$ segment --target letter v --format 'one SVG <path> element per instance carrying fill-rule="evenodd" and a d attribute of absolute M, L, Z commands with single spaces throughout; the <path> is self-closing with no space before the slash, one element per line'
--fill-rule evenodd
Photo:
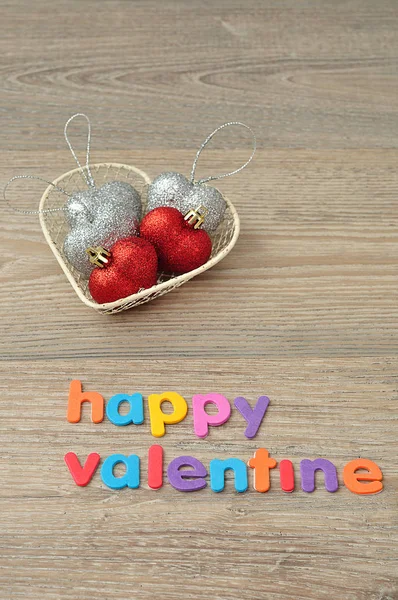
<path fill-rule="evenodd" d="M 68 452 L 64 457 L 65 462 L 75 482 L 79 486 L 86 486 L 91 480 L 97 468 L 100 461 L 100 455 L 96 453 L 90 453 L 83 467 L 81 465 L 77 455 L 73 452 Z"/>

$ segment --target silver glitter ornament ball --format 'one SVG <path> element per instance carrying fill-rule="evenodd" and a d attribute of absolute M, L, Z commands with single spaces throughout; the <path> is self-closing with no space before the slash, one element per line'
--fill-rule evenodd
<path fill-rule="evenodd" d="M 204 221 L 203 228 L 210 233 L 215 231 L 222 221 L 226 207 L 226 203 L 220 192 L 215 188 L 202 183 L 192 183 L 185 177 L 181 174 L 173 172 L 165 172 L 156 177 L 149 186 L 148 191 L 148 198 L 147 211 L 163 206 L 169 206 L 174 207 L 181 211 L 184 215 L 191 209 L 196 209 L 203 205 L 207 210 Z"/>
<path fill-rule="evenodd" d="M 70 230 L 65 239 L 63 249 L 66 259 L 87 279 L 94 267 L 90 262 L 86 250 L 91 246 L 101 246 L 108 248 L 120 239 L 138 234 L 139 223 L 142 209 L 140 196 L 133 186 L 126 182 L 113 181 L 106 183 L 99 188 L 91 187 L 87 190 L 75 193 L 67 202 L 65 206 L 66 216 Z"/>

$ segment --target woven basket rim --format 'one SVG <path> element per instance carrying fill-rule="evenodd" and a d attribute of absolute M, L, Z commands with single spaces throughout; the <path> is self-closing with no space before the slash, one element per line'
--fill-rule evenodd
<path fill-rule="evenodd" d="M 61 267 L 74 290 L 83 303 L 92 308 L 100 312 L 110 311 L 130 302 L 139 300 L 151 294 L 159 292 L 170 287 L 170 280 L 165 281 L 126 297 L 113 302 L 99 304 L 86 296 L 77 284 L 75 278 L 60 253 L 56 245 L 52 239 L 46 225 L 44 213 L 40 212 L 39 217 L 42 230 L 46 240 Z M 235 244 L 239 236 L 240 228 L 240 222 L 238 214 L 233 204 L 225 195 L 224 198 L 233 217 L 234 229 L 233 235 L 226 247 L 200 267 L 187 273 L 173 277 L 173 281 L 177 285 L 182 283 L 209 269 L 218 263 L 228 254 Z M 146 185 L 151 183 L 150 177 L 143 171 L 134 166 L 121 163 L 115 163 L 96 163 L 89 166 L 92 168 L 101 168 L 105 167 L 123 169 L 132 171 L 142 177 Z M 57 185 L 64 179 L 73 175 L 78 172 L 82 173 L 86 168 L 76 168 L 63 174 L 54 180 L 52 185 L 48 185 L 42 196 L 39 206 L 39 210 L 43 210 L 49 194 L 53 189 L 53 185 Z"/>

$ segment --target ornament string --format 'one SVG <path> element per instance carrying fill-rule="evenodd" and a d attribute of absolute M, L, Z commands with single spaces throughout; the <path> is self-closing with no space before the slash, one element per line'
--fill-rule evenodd
<path fill-rule="evenodd" d="M 89 119 L 86 114 L 80 113 L 76 113 L 68 119 L 65 125 L 64 130 L 64 136 L 68 146 L 76 163 L 80 169 L 83 176 L 86 182 L 89 187 L 95 187 L 95 183 L 93 178 L 91 172 L 89 164 L 90 155 L 91 137 L 91 123 Z M 77 117 L 82 117 L 86 119 L 88 126 L 87 144 L 86 151 L 86 164 L 84 168 L 82 166 L 78 158 L 68 137 L 67 131 L 70 123 Z M 85 170 L 87 171 L 87 176 L 85 171 Z"/>
<path fill-rule="evenodd" d="M 65 207 L 51 209 L 39 210 L 30 210 L 20 209 L 15 207 L 11 205 L 6 196 L 6 192 L 8 188 L 15 180 L 20 179 L 29 179 L 38 180 L 48 184 L 52 186 L 55 190 L 64 194 L 69 197 L 72 196 L 64 190 L 64 189 L 49 181 L 40 177 L 31 175 L 16 175 L 9 180 L 4 188 L 3 193 L 3 197 L 6 204 L 10 208 L 15 212 L 23 214 L 41 214 L 52 213 L 61 211 L 65 210 Z"/>
<path fill-rule="evenodd" d="M 91 123 L 87 115 L 80 113 L 76 113 L 68 119 L 65 125 L 64 132 L 65 139 L 74 159 L 79 167 L 80 171 L 83 176 L 88 187 L 95 188 L 95 183 L 89 165 L 91 141 Z M 68 137 L 67 131 L 70 122 L 78 117 L 84 117 L 88 124 L 88 129 L 86 153 L 86 164 L 84 168 L 82 166 L 78 158 Z M 3 198 L 8 207 L 14 211 L 23 214 L 45 214 L 59 212 L 65 210 L 65 207 L 51 209 L 37 210 L 27 210 L 15 208 L 9 201 L 6 196 L 6 192 L 9 186 L 17 179 L 31 179 L 41 181 L 51 186 L 57 191 L 64 194 L 69 197 L 73 196 L 59 186 L 43 178 L 32 175 L 16 175 L 9 180 L 5 186 L 3 192 Z"/>
<path fill-rule="evenodd" d="M 211 176 L 198 180 L 196 184 L 202 184 L 207 182 L 221 179 L 235 174 L 239 172 L 249 165 L 255 155 L 257 144 L 256 137 L 252 129 L 247 125 L 241 122 L 228 122 L 215 129 L 204 141 L 197 152 L 193 164 L 191 174 L 191 184 L 195 183 L 195 172 L 200 155 L 212 138 L 221 130 L 230 126 L 240 126 L 250 131 L 251 135 L 252 135 L 253 147 L 252 153 L 248 160 L 241 166 L 235 170 L 227 173 L 215 176 Z"/>

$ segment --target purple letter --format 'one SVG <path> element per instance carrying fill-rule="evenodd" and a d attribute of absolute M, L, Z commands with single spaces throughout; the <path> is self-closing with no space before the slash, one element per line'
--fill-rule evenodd
<path fill-rule="evenodd" d="M 245 431 L 245 436 L 248 438 L 253 438 L 257 433 L 268 407 L 270 401 L 267 396 L 260 396 L 253 410 L 245 398 L 241 397 L 237 397 L 234 402 L 234 405 L 248 423 L 248 425 Z"/>
<path fill-rule="evenodd" d="M 302 460 L 300 464 L 301 478 L 301 486 L 304 492 L 312 493 L 315 489 L 315 472 L 318 470 L 322 470 L 325 476 L 325 487 L 328 492 L 336 492 L 339 486 L 338 481 L 336 468 L 333 463 L 328 460 L 321 458 L 319 458 L 313 461 L 306 459 Z"/>
<path fill-rule="evenodd" d="M 203 464 L 195 458 L 190 456 L 180 456 L 171 461 L 168 467 L 168 478 L 171 485 L 177 490 L 186 492 L 199 490 L 207 486 L 207 484 L 204 478 L 207 476 L 207 471 Z M 192 470 L 181 470 L 179 469 L 184 466 L 191 467 Z"/>

